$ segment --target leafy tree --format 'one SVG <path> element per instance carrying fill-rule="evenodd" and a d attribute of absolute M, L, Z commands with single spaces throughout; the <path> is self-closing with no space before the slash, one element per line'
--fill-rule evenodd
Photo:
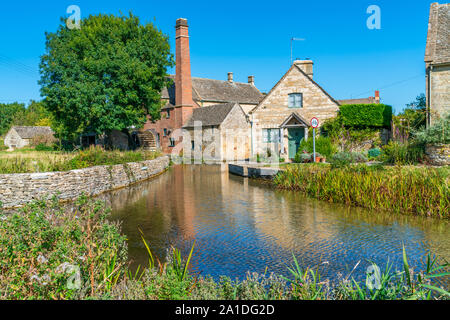
<path fill-rule="evenodd" d="M 46 52 L 41 58 L 40 68 L 41 72 L 41 95 L 45 97 L 45 106 L 51 112 L 63 138 L 72 139 L 89 130 L 100 134 L 114 130 L 126 130 L 131 126 L 141 127 L 146 121 L 148 115 L 155 120 L 160 118 L 160 93 L 163 87 L 167 85 L 167 68 L 173 65 L 168 38 L 152 24 L 141 25 L 139 19 L 130 13 L 129 16 L 97 15 L 81 20 L 81 29 L 68 30 L 63 20 L 56 33 L 46 33 Z"/>
<path fill-rule="evenodd" d="M 21 110 L 15 114 L 12 121 L 12 125 L 17 126 L 51 126 L 52 124 L 51 118 L 51 114 L 46 110 L 42 101 L 38 102 L 31 99 L 30 103 L 26 109 Z"/>
<path fill-rule="evenodd" d="M 0 136 L 6 134 L 9 130 L 12 125 L 14 120 L 17 115 L 25 112 L 25 106 L 26 105 L 15 102 L 17 103 L 4 104 L 0 104 Z"/>
<path fill-rule="evenodd" d="M 394 138 L 401 140 L 408 140 L 411 134 L 414 130 L 418 130 L 425 127 L 426 123 L 426 98 L 423 93 L 416 97 L 416 100 L 406 105 L 406 108 L 400 113 L 396 116 L 393 117 L 394 129 Z"/>

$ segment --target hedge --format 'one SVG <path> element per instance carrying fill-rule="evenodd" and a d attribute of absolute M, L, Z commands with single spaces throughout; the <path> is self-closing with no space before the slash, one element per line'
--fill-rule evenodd
<path fill-rule="evenodd" d="M 390 127 L 392 119 L 392 107 L 388 105 L 380 104 L 350 104 L 348 105 L 342 105 L 340 108 L 340 116 L 345 126 L 360 127 Z"/>

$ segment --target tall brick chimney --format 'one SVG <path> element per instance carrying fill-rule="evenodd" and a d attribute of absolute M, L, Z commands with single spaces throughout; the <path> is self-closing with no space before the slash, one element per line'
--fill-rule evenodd
<path fill-rule="evenodd" d="M 192 112 L 192 110 L 195 104 L 192 97 L 192 85 L 191 72 L 190 57 L 189 34 L 189 29 L 187 19 L 180 18 L 176 22 L 176 66 L 175 89 L 176 89 L 175 96 L 175 102 L 177 110 L 175 117 L 176 124 L 179 128 L 187 121 Z"/>

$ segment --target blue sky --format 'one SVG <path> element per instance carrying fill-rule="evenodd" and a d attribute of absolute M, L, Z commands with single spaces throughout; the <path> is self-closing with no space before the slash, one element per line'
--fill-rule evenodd
<path fill-rule="evenodd" d="M 61 17 L 67 17 L 66 10 L 69 5 L 79 5 L 82 17 L 99 13 L 115 14 L 132 12 L 141 18 L 141 22 L 152 22 L 161 30 L 169 36 L 174 51 L 175 20 L 181 17 L 189 19 L 191 39 L 191 60 L 193 76 L 227 80 L 227 72 L 234 72 L 236 81 L 246 82 L 249 75 L 256 76 L 256 86 L 263 92 L 269 91 L 290 66 L 290 38 L 295 37 L 307 40 L 294 43 L 294 58 L 309 58 L 314 60 L 314 79 L 336 99 L 341 99 L 373 96 L 376 89 L 380 90 L 382 102 L 392 105 L 397 112 L 401 110 L 419 94 L 425 92 L 425 77 L 424 54 L 427 32 L 429 6 L 433 1 L 374 0 L 328 1 L 240 1 L 230 0 L 221 2 L 209 1 L 164 1 L 138 0 L 118 1 L 114 0 L 84 1 L 18 1 L 2 2 L 0 9 L 0 24 L 2 40 L 0 44 L 0 103 L 15 101 L 26 102 L 32 99 L 40 99 L 38 82 L 39 76 L 38 66 L 40 57 L 45 51 L 45 32 L 52 32 L 56 30 Z M 365 12 L 370 5 L 378 5 L 381 10 L 381 30 L 368 30 L 366 23 L 370 15 Z"/>

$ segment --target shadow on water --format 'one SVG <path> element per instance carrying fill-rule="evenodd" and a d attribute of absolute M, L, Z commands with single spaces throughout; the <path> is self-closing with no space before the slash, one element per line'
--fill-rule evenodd
<path fill-rule="evenodd" d="M 140 237 L 139 228 L 143 231 L 152 250 L 161 260 L 165 259 L 167 250 L 173 245 L 187 255 L 195 239 L 197 243 L 192 263 L 193 271 L 216 278 L 222 275 L 243 279 L 247 271 L 263 273 L 268 266 L 268 271 L 287 275 L 286 265 L 292 263 L 292 254 L 296 255 L 303 267 L 319 267 L 322 278 L 337 279 L 339 274 L 346 276 L 360 260 L 361 263 L 353 274 L 357 279 L 363 277 L 370 260 L 383 267 L 388 260 L 397 268 L 401 267 L 402 244 L 406 246 L 410 266 L 421 266 L 428 251 L 442 259 L 450 260 L 450 237 L 449 222 L 430 218 L 395 215 L 328 203 L 308 198 L 298 192 L 275 190 L 266 183 L 229 175 L 226 165 L 208 166 L 174 166 L 166 173 L 152 180 L 121 190 L 106 194 L 102 197 L 113 208 L 113 219 L 123 222 L 123 230 L 129 240 L 129 255 L 134 265 L 145 265 L 147 261 L 146 251 Z"/>

